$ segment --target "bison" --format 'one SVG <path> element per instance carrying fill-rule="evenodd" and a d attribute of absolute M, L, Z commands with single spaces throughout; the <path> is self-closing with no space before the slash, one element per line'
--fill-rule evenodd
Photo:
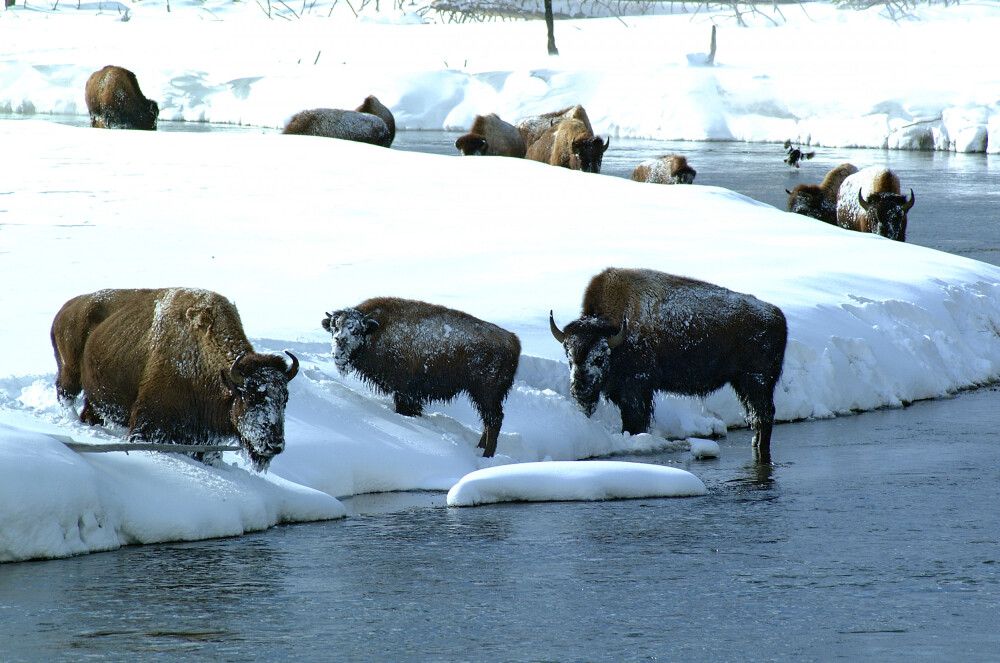
<path fill-rule="evenodd" d="M 528 147 L 526 158 L 566 168 L 594 173 L 600 172 L 604 152 L 609 148 L 610 139 L 603 141 L 592 133 L 582 121 L 574 119 L 566 119 L 550 127 L 533 143 Z"/>
<path fill-rule="evenodd" d="M 651 270 L 609 268 L 593 277 L 584 294 L 581 317 L 559 329 L 550 311 L 550 333 L 563 345 L 571 370 L 570 392 L 588 417 L 592 415 L 601 394 L 620 408 L 623 432 L 637 434 L 648 430 L 653 412 L 653 398 L 656 391 L 704 396 L 730 383 L 746 412 L 747 421 L 754 431 L 753 447 L 759 461 L 769 462 L 771 435 L 775 412 L 773 392 L 781 374 L 787 338 L 787 324 L 781 309 L 754 297 L 705 282 Z"/>
<path fill-rule="evenodd" d="M 895 240 L 905 242 L 908 211 L 912 208 L 915 202 L 915 196 L 911 188 L 909 198 L 900 194 L 900 185 L 898 176 L 890 170 L 882 167 L 867 167 L 845 178 L 839 190 L 836 209 L 837 224 L 841 227 L 862 232 L 869 232 Z"/>
<path fill-rule="evenodd" d="M 657 158 L 644 160 L 633 170 L 631 177 L 632 181 L 665 184 L 692 184 L 697 174 L 696 170 L 689 166 L 686 157 L 674 154 L 662 156 Z"/>
<path fill-rule="evenodd" d="M 282 133 L 329 137 L 367 143 L 387 147 L 391 147 L 395 134 L 395 122 L 391 112 L 375 96 L 369 95 L 359 107 L 353 111 L 338 109 L 321 108 L 302 111 L 296 114 L 288 121 Z"/>
<path fill-rule="evenodd" d="M 56 389 L 59 402 L 70 408 L 82 390 L 85 401 L 79 419 L 90 425 L 116 424 L 127 427 L 130 441 L 188 444 L 204 444 L 235 437 L 255 468 L 261 471 L 284 447 L 284 413 L 288 395 L 288 383 L 298 372 L 298 360 L 290 352 L 291 366 L 279 355 L 256 353 L 247 339 L 235 305 L 215 292 L 185 288 L 158 289 L 111 289 L 78 296 L 65 303 L 55 317 L 50 331 L 57 365 Z"/>
<path fill-rule="evenodd" d="M 527 149 L 536 141 L 550 128 L 565 120 L 570 119 L 578 120 L 584 124 L 588 131 L 593 132 L 592 126 L 586 111 L 581 105 L 575 105 L 563 109 L 521 119 L 516 126 L 524 141 Z"/>
<path fill-rule="evenodd" d="M 150 130 L 156 129 L 159 110 L 157 102 L 146 98 L 141 91 L 135 73 L 122 67 L 109 65 L 89 75 L 85 89 L 85 99 L 91 119 L 91 126 L 95 128 Z"/>
<path fill-rule="evenodd" d="M 517 335 L 460 311 L 420 301 L 383 297 L 365 300 L 355 307 L 327 313 L 321 326 L 333 335 L 332 348 L 336 365 L 342 373 L 353 372 L 381 393 L 392 394 L 396 412 L 408 416 L 421 416 L 424 405 L 432 401 L 449 401 L 464 391 L 481 417 L 483 429 L 479 444 L 485 458 L 494 456 L 503 419 L 502 405 L 512 385 L 519 361 L 520 345 Z"/>
<path fill-rule="evenodd" d="M 525 143 L 519 131 L 512 125 L 504 121 L 495 114 L 477 115 L 468 133 L 458 138 L 454 146 L 466 156 L 477 155 L 508 156 L 508 157 L 523 158 L 526 152 Z"/>
<path fill-rule="evenodd" d="M 836 225 L 837 221 L 837 200 L 840 187 L 845 178 L 859 171 L 856 167 L 849 163 L 843 163 L 829 171 L 819 185 L 809 184 L 799 184 L 791 190 L 785 190 L 789 196 L 788 203 L 788 211 L 814 218 L 829 224 Z"/>

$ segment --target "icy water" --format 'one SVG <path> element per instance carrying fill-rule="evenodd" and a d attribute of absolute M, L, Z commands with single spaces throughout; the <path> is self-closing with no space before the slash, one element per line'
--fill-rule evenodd
<path fill-rule="evenodd" d="M 722 443 L 722 458 L 698 463 L 682 452 L 619 459 L 684 466 L 706 481 L 708 496 L 690 499 L 505 505 L 449 510 L 441 493 L 359 496 L 346 501 L 352 515 L 344 521 L 282 527 L 235 539 L 136 547 L 64 560 L 0 565 L 0 661 L 162 660 L 455 661 L 736 661 L 761 660 L 1000 661 L 1000 389 L 986 388 L 953 397 L 849 417 L 779 425 L 774 434 L 775 467 L 753 466 L 748 431 L 734 431 Z M 795 183 L 817 181 L 837 163 L 889 164 L 918 197 L 910 218 L 910 241 L 1000 265 L 1000 161 L 996 156 L 824 149 L 797 171 L 783 164 L 781 145 L 682 143 L 612 139 L 604 174 L 626 177 L 641 159 L 671 152 L 687 154 L 701 184 L 722 185 L 781 208 Z M 400 132 L 394 147 L 453 155 L 456 132 Z M 162 122 L 161 130 L 262 130 Z"/>

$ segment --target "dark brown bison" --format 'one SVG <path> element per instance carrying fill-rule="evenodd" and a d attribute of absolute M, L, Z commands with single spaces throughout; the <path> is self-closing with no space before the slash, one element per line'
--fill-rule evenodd
<path fill-rule="evenodd" d="M 830 224 L 837 225 L 837 202 L 840 186 L 847 177 L 857 172 L 857 168 L 849 163 L 843 163 L 829 171 L 819 185 L 811 184 L 801 184 L 786 192 L 789 196 L 788 203 L 788 211 L 817 219 Z"/>
<path fill-rule="evenodd" d="M 390 147 L 395 137 L 395 122 L 391 112 L 374 96 L 369 95 L 358 108 L 352 111 L 348 110 L 321 108 L 302 111 L 294 115 L 285 126 L 282 133 L 329 137 Z"/>
<path fill-rule="evenodd" d="M 82 390 L 85 400 L 79 419 L 93 425 L 111 423 L 127 427 L 130 441 L 206 444 L 235 437 L 255 467 L 262 470 L 284 447 L 284 411 L 288 396 L 287 384 L 297 374 L 298 360 L 288 352 L 292 365 L 287 367 L 282 356 L 256 353 L 245 335 L 235 306 L 219 294 L 198 289 L 170 288 L 130 290 L 103 290 L 70 299 L 56 315 L 50 332 L 57 365 L 56 390 L 60 402 L 70 408 Z"/>
<path fill-rule="evenodd" d="M 621 409 L 622 431 L 633 434 L 647 432 L 653 412 L 653 398 L 656 391 L 704 396 L 730 383 L 745 409 L 747 421 L 754 431 L 754 451 L 762 462 L 770 461 L 769 447 L 775 411 L 772 395 L 782 371 L 788 328 L 782 310 L 752 296 L 700 281 L 650 270 L 609 268 L 592 278 L 584 294 L 581 317 L 560 330 L 550 312 L 551 334 L 563 345 L 571 368 L 570 392 L 589 417 L 593 412 L 601 394 Z"/>
<path fill-rule="evenodd" d="M 870 232 L 895 240 L 905 242 L 907 219 L 907 214 L 915 202 L 915 196 L 911 188 L 909 198 L 900 194 L 900 185 L 898 176 L 890 170 L 882 167 L 867 167 L 845 178 L 839 190 L 837 205 L 837 224 L 841 227 L 862 232 Z"/>
<path fill-rule="evenodd" d="M 587 130 L 593 133 L 593 129 L 586 111 L 580 104 L 555 111 L 545 113 L 535 116 L 531 116 L 519 120 L 516 126 L 524 141 L 527 149 L 544 134 L 547 130 L 565 120 L 570 119 L 578 120 L 584 124 Z"/>
<path fill-rule="evenodd" d="M 454 146 L 466 156 L 476 155 L 501 156 L 524 158 L 526 151 L 525 144 L 521 135 L 515 127 L 501 119 L 495 114 L 477 115 L 468 133 L 458 138 Z"/>
<path fill-rule="evenodd" d="M 342 373 L 353 371 L 380 392 L 393 395 L 395 411 L 406 416 L 419 416 L 427 402 L 451 400 L 460 393 L 466 393 L 481 417 L 483 429 L 479 444 L 485 458 L 494 455 L 503 418 L 502 405 L 512 385 L 520 357 L 520 342 L 515 334 L 463 312 L 419 301 L 394 298 L 372 298 L 352 307 L 328 313 L 321 326 L 333 335 L 333 352 L 336 365 Z"/>
<path fill-rule="evenodd" d="M 640 182 L 667 184 L 692 184 L 697 174 L 696 170 L 689 166 L 686 157 L 674 154 L 642 161 L 632 172 L 631 179 Z"/>
<path fill-rule="evenodd" d="M 594 173 L 600 172 L 604 152 L 609 148 L 610 139 L 603 141 L 592 133 L 581 121 L 574 119 L 566 119 L 546 130 L 538 139 L 528 147 L 525 158 L 571 169 Z"/>
<path fill-rule="evenodd" d="M 108 65 L 93 73 L 88 79 L 85 89 L 85 99 L 91 119 L 91 126 L 95 128 L 155 130 L 159 111 L 157 102 L 146 98 L 141 91 L 135 73 L 121 67 Z"/>

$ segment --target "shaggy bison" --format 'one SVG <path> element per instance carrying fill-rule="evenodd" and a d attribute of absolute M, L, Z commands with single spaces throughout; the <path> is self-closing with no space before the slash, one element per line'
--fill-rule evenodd
<path fill-rule="evenodd" d="M 915 196 L 911 188 L 909 198 L 900 194 L 900 185 L 898 176 L 890 170 L 882 167 L 867 167 L 845 178 L 839 190 L 837 202 L 837 224 L 841 227 L 862 232 L 869 232 L 905 243 L 907 220 L 907 214 L 915 202 Z"/>
<path fill-rule="evenodd" d="M 547 130 L 565 120 L 571 119 L 581 121 L 587 130 L 593 133 L 593 129 L 586 111 L 580 104 L 535 116 L 531 116 L 519 120 L 516 126 L 524 141 L 527 149 L 544 134 Z"/>
<path fill-rule="evenodd" d="M 642 161 L 633 171 L 631 177 L 632 181 L 666 184 L 692 184 L 697 174 L 696 170 L 689 166 L 686 157 L 674 154 Z"/>
<path fill-rule="evenodd" d="M 455 146 L 466 156 L 474 155 L 503 156 L 523 158 L 526 152 L 525 143 L 519 131 L 512 125 L 504 121 L 495 114 L 477 115 L 469 132 L 456 140 Z"/>
<path fill-rule="evenodd" d="M 409 416 L 420 416 L 424 404 L 436 400 L 447 401 L 465 391 L 482 419 L 483 429 L 479 444 L 485 458 L 494 455 L 503 418 L 502 404 L 512 386 L 520 355 L 520 344 L 516 335 L 463 312 L 419 301 L 394 298 L 372 298 L 352 307 L 328 313 L 321 326 L 333 335 L 333 352 L 336 365 L 342 373 L 353 371 L 380 392 L 393 395 L 396 412 Z"/>
<path fill-rule="evenodd" d="M 550 127 L 533 143 L 528 148 L 525 158 L 571 169 L 594 173 L 600 172 L 604 152 L 609 148 L 610 139 L 603 141 L 592 133 L 582 121 L 574 119 L 566 119 Z"/>
<path fill-rule="evenodd" d="M 789 196 L 788 203 L 788 211 L 814 218 L 833 225 L 837 224 L 837 202 L 840 186 L 847 177 L 857 172 L 857 168 L 849 163 L 843 163 L 829 171 L 819 185 L 809 184 L 801 184 L 786 192 Z"/>
<path fill-rule="evenodd" d="M 302 111 L 294 115 L 285 126 L 282 133 L 329 137 L 390 147 L 395 137 L 395 122 L 392 113 L 375 96 L 369 95 L 359 107 L 352 111 L 348 110 L 321 108 Z"/>
<path fill-rule="evenodd" d="M 656 391 L 704 396 L 730 383 L 745 409 L 747 421 L 755 432 L 753 445 L 758 459 L 769 463 L 771 434 L 775 411 L 772 395 L 781 373 L 787 337 L 787 323 L 781 310 L 750 295 L 738 293 L 713 284 L 651 270 L 609 268 L 593 277 L 584 294 L 581 317 L 559 330 L 550 312 L 550 332 L 564 347 L 571 369 L 570 392 L 589 417 L 593 412 L 601 394 L 620 408 L 623 432 L 638 434 L 648 430 L 653 411 L 653 398 Z"/>
<path fill-rule="evenodd" d="M 85 89 L 85 99 L 91 119 L 91 126 L 95 128 L 155 130 L 159 111 L 157 102 L 146 98 L 141 91 L 134 73 L 121 67 L 108 65 L 93 73 L 88 79 Z"/>
<path fill-rule="evenodd" d="M 219 294 L 197 289 L 171 288 L 167 289 L 103 290 L 75 297 L 61 307 L 50 331 L 57 365 L 56 390 L 60 402 L 70 408 L 82 390 L 85 400 L 79 419 L 91 425 L 112 424 L 127 426 L 129 440 L 186 444 L 207 444 L 235 437 L 256 469 L 264 469 L 284 447 L 284 413 L 288 395 L 287 383 L 297 374 L 298 360 L 287 352 L 293 363 L 288 368 L 282 356 L 256 353 L 247 339 L 235 306 Z"/>

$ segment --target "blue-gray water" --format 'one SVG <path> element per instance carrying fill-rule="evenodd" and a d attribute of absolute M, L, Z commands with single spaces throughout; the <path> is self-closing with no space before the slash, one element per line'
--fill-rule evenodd
<path fill-rule="evenodd" d="M 751 463 L 748 431 L 731 431 L 719 460 L 693 463 L 685 452 L 627 459 L 688 467 L 705 481 L 710 493 L 703 498 L 585 503 L 521 504 L 448 510 L 439 493 L 355 497 L 347 502 L 353 514 L 344 521 L 282 527 L 246 537 L 193 543 L 145 546 L 63 560 L 0 565 L 0 661 L 161 660 L 492 661 L 999 660 L 1000 642 L 1000 390 L 986 388 L 954 397 L 849 417 L 779 425 L 773 439 L 776 466 L 765 472 Z M 1000 265 L 999 190 L 997 157 L 860 150 L 823 150 L 797 172 L 783 165 L 781 146 L 614 140 L 605 160 L 605 174 L 626 176 L 642 158 L 680 150 L 699 171 L 698 183 L 725 186 L 780 207 L 793 184 L 819 181 L 829 167 L 847 159 L 859 165 L 888 162 L 917 193 L 909 240 Z M 454 133 L 402 132 L 394 147 L 453 154 Z"/>

